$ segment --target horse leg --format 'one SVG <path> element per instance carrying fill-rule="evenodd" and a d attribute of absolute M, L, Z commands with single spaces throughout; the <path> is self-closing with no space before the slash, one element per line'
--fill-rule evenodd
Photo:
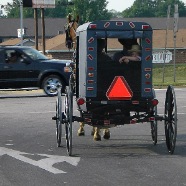
<path fill-rule="evenodd" d="M 91 135 L 94 136 L 95 130 L 96 127 L 92 127 Z"/>
<path fill-rule="evenodd" d="M 108 129 L 104 129 L 103 132 L 103 138 L 106 139 L 110 139 L 110 130 Z"/>
<path fill-rule="evenodd" d="M 95 132 L 94 133 L 93 139 L 96 141 L 101 141 L 100 128 L 96 127 L 94 127 Z"/>
<path fill-rule="evenodd" d="M 84 127 L 84 123 L 82 122 L 80 122 L 80 129 L 79 127 L 77 135 L 80 136 L 84 136 L 85 134 Z"/>

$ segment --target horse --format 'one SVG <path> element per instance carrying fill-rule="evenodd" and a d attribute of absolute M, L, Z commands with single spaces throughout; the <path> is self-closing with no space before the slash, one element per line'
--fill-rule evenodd
<path fill-rule="evenodd" d="M 72 15 L 70 14 L 69 13 L 67 17 L 68 21 L 64 28 L 65 28 L 66 38 L 66 46 L 69 50 L 73 48 L 75 52 L 76 46 L 76 31 L 78 26 L 79 20 L 79 16 L 76 17 L 76 19 L 72 19 Z"/>
<path fill-rule="evenodd" d="M 76 19 L 72 19 L 72 15 L 70 14 L 68 14 L 67 19 L 68 21 L 66 25 L 65 24 L 66 41 L 66 46 L 69 50 L 72 49 L 74 50 L 74 55 L 75 55 L 76 47 L 77 43 L 76 42 L 76 31 L 78 27 L 79 21 L 79 16 L 76 17 Z M 100 130 L 101 129 L 97 127 L 93 127 L 91 133 L 92 136 L 95 141 L 100 141 L 101 139 Z M 85 135 L 84 124 L 86 123 L 82 122 L 78 122 L 80 123 L 80 126 L 77 133 L 78 136 L 83 136 Z M 103 129 L 103 138 L 106 139 L 110 139 L 110 130 L 108 128 L 104 128 L 106 129 Z M 75 60 L 75 56 L 74 56 L 74 60 Z M 74 71 L 75 73 L 75 70 Z"/>

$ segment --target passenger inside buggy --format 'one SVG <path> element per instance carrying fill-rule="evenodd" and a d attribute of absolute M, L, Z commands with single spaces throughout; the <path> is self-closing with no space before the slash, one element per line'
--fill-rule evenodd
<path fill-rule="evenodd" d="M 131 61 L 141 61 L 141 55 L 140 57 L 141 53 L 141 49 L 139 45 L 132 45 L 131 49 L 129 50 L 128 51 L 130 55 L 128 56 L 124 56 L 119 59 L 119 62 L 122 63 L 126 63 L 127 64 Z"/>
<path fill-rule="evenodd" d="M 138 45 L 137 39 L 127 39 L 123 38 L 125 39 L 118 39 L 118 42 L 122 45 L 123 49 L 124 50 L 116 52 L 113 56 L 113 60 L 116 62 L 120 62 L 118 61 L 124 56 L 129 56 L 129 49 L 130 51 L 133 45 Z"/>

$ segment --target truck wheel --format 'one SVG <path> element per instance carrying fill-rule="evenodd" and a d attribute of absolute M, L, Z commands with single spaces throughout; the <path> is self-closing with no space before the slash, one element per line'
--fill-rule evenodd
<path fill-rule="evenodd" d="M 62 92 L 64 89 L 64 85 L 65 87 L 64 83 L 59 76 L 55 75 L 50 75 L 45 78 L 44 79 L 42 83 L 42 88 L 47 95 L 50 96 L 56 96 L 57 94 L 57 88 L 61 86 L 61 88 Z"/>

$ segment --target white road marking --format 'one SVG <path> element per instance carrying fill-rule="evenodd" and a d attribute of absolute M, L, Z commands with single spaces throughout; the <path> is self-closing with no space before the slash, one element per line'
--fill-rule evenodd
<path fill-rule="evenodd" d="M 54 164 L 62 162 L 66 162 L 74 166 L 77 166 L 80 160 L 80 158 L 78 157 L 58 156 L 56 155 L 38 154 L 34 154 L 37 155 L 43 156 L 44 157 L 40 160 L 36 161 L 24 156 L 25 155 L 33 155 L 33 154 L 22 152 L 6 148 L 2 147 L 0 147 L 0 156 L 7 155 L 24 162 L 38 167 L 54 174 L 67 173 L 63 171 L 53 167 Z"/>

